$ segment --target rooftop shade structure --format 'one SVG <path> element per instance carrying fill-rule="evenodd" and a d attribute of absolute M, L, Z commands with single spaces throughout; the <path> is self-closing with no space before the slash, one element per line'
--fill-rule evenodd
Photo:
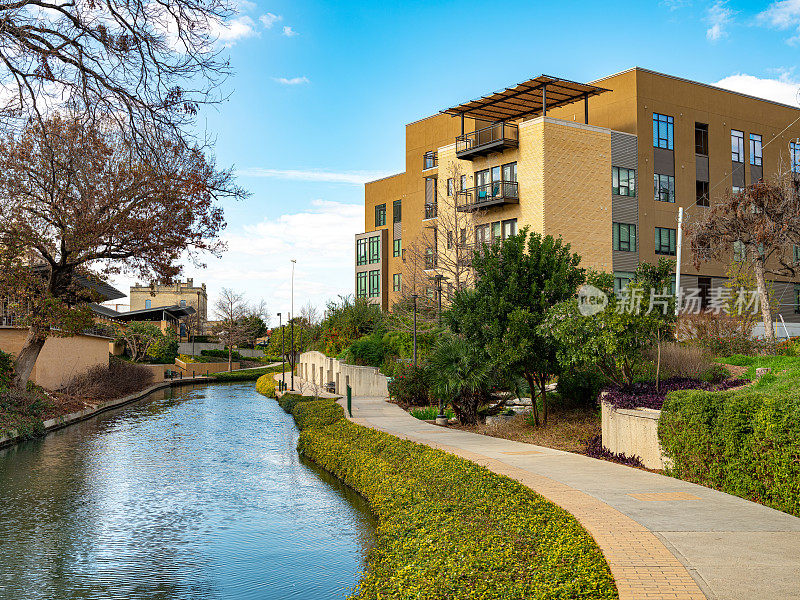
<path fill-rule="evenodd" d="M 108 308 L 95 305 L 94 309 L 97 313 L 112 319 L 122 321 L 157 321 L 173 319 L 177 320 L 195 313 L 195 309 L 190 306 L 182 307 L 178 305 L 148 308 L 134 311 L 124 312 L 118 312 Z"/>
<path fill-rule="evenodd" d="M 572 81 L 547 75 L 537 77 L 489 95 L 453 107 L 440 112 L 456 116 L 460 116 L 493 122 L 511 120 L 543 114 L 549 109 L 567 105 L 610 90 L 596 86 Z"/>

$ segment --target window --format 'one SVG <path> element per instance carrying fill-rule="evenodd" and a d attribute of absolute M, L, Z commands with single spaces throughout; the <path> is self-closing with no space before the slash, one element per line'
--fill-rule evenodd
<path fill-rule="evenodd" d="M 654 147 L 662 148 L 670 150 L 673 150 L 673 140 L 674 118 L 670 116 L 653 113 L 653 143 Z"/>
<path fill-rule="evenodd" d="M 800 173 L 800 141 L 796 142 L 790 142 L 790 161 L 791 171 L 794 173 Z"/>
<path fill-rule="evenodd" d="M 496 166 L 491 168 L 491 178 L 492 182 L 497 182 L 501 181 L 501 168 L 500 166 Z"/>
<path fill-rule="evenodd" d="M 478 171 L 474 174 L 476 186 L 483 186 L 488 185 L 491 181 L 490 172 L 487 168 L 486 170 Z"/>
<path fill-rule="evenodd" d="M 145 309 L 150 309 L 151 307 L 151 300 L 149 299 L 148 298 L 145 302 Z"/>
<path fill-rule="evenodd" d="M 701 123 L 695 123 L 695 152 L 699 155 L 708 156 L 708 125 Z"/>
<path fill-rule="evenodd" d="M 447 181 L 447 195 L 448 197 L 452 197 L 454 192 L 454 182 L 453 178 L 448 178 Z"/>
<path fill-rule="evenodd" d="M 615 194 L 625 196 L 635 196 L 635 170 L 631 169 L 616 167 L 612 167 L 612 192 Z"/>
<path fill-rule="evenodd" d="M 374 270 L 369 272 L 369 297 L 376 297 L 380 296 L 380 278 L 381 272 L 378 270 Z"/>
<path fill-rule="evenodd" d="M 435 269 L 437 265 L 436 255 L 432 248 L 426 248 L 425 253 L 425 269 L 428 270 Z"/>
<path fill-rule="evenodd" d="M 794 311 L 796 314 L 800 314 L 800 285 L 795 285 L 794 290 L 795 298 L 794 307 Z"/>
<path fill-rule="evenodd" d="M 672 255 L 676 255 L 676 229 L 657 227 L 655 229 L 655 254 Z"/>
<path fill-rule="evenodd" d="M 466 244 L 466 241 L 467 231 L 465 227 L 462 227 L 461 230 L 460 241 L 462 245 Z"/>
<path fill-rule="evenodd" d="M 447 235 L 447 248 L 448 250 L 452 249 L 453 245 L 453 234 L 452 230 L 448 230 Z"/>
<path fill-rule="evenodd" d="M 460 191 L 462 191 L 466 189 L 467 185 L 467 177 L 465 174 L 460 176 Z"/>
<path fill-rule="evenodd" d="M 491 224 L 491 239 L 492 243 L 502 239 L 502 228 L 501 223 L 502 222 L 498 221 Z"/>
<path fill-rule="evenodd" d="M 397 239 L 393 240 L 393 257 L 397 257 L 401 256 L 401 239 Z"/>
<path fill-rule="evenodd" d="M 180 307 L 186 307 L 187 303 L 186 304 L 186 300 L 180 300 Z"/>
<path fill-rule="evenodd" d="M 436 203 L 432 204 L 425 204 L 425 219 L 429 219 L 436 218 L 438 214 L 438 208 Z"/>
<path fill-rule="evenodd" d="M 356 265 L 363 265 L 368 264 L 367 247 L 367 238 L 356 239 Z"/>
<path fill-rule="evenodd" d="M 750 134 L 749 138 L 750 148 L 750 165 L 763 166 L 762 153 L 762 136 L 757 134 Z"/>
<path fill-rule="evenodd" d="M 503 165 L 502 170 L 502 180 L 505 182 L 517 182 L 517 164 L 518 163 L 514 162 Z"/>
<path fill-rule="evenodd" d="M 423 156 L 423 169 L 429 169 L 437 166 L 438 162 L 438 156 L 436 151 L 427 151 Z"/>
<path fill-rule="evenodd" d="M 367 288 L 368 272 L 358 272 L 356 275 L 356 296 L 359 298 L 367 298 Z"/>
<path fill-rule="evenodd" d="M 437 178 L 425 178 L 425 219 L 435 218 L 438 214 L 437 207 Z"/>
<path fill-rule="evenodd" d="M 731 143 L 732 161 L 743 163 L 744 161 L 744 135 L 742 131 L 735 130 L 731 130 Z"/>
<path fill-rule="evenodd" d="M 393 223 L 400 223 L 402 218 L 402 200 L 395 200 L 393 203 Z"/>
<path fill-rule="evenodd" d="M 711 277 L 697 277 L 698 284 L 697 286 L 699 290 L 700 300 L 700 306 L 701 310 L 705 309 L 709 306 L 711 294 Z"/>
<path fill-rule="evenodd" d="M 367 263 L 372 264 L 380 262 L 381 257 L 380 254 L 380 236 L 374 236 L 369 238 L 368 243 L 369 259 Z"/>
<path fill-rule="evenodd" d="M 375 206 L 375 226 L 377 227 L 386 225 L 386 203 Z"/>
<path fill-rule="evenodd" d="M 397 292 L 401 291 L 401 275 L 400 273 L 396 273 L 394 274 L 393 275 L 393 292 Z"/>
<path fill-rule="evenodd" d="M 633 279 L 636 273 L 632 272 L 616 271 L 613 273 L 614 279 L 614 293 L 618 295 L 624 290 Z"/>
<path fill-rule="evenodd" d="M 636 224 L 615 223 L 612 226 L 613 250 L 617 251 L 634 252 L 636 251 Z"/>
<path fill-rule="evenodd" d="M 707 207 L 710 205 L 709 198 L 709 182 L 703 181 L 696 181 L 696 205 L 701 206 Z"/>
<path fill-rule="evenodd" d="M 742 192 L 744 188 L 737 186 L 732 186 L 732 194 L 734 195 L 738 194 Z"/>
<path fill-rule="evenodd" d="M 800 246 L 794 244 L 793 249 L 793 254 L 794 264 L 800 264 Z"/>
<path fill-rule="evenodd" d="M 502 222 L 503 233 L 502 234 L 504 240 L 512 236 L 516 235 L 517 231 L 517 219 L 509 219 Z"/>
<path fill-rule="evenodd" d="M 733 245 L 733 260 L 736 262 L 743 262 L 746 257 L 746 248 L 744 244 L 741 240 L 736 240 Z"/>
<path fill-rule="evenodd" d="M 485 243 L 488 243 L 490 239 L 490 224 L 484 225 L 479 225 L 475 227 L 475 241 L 477 246 L 480 246 Z"/>
<path fill-rule="evenodd" d="M 654 197 L 656 201 L 669 202 L 675 203 L 675 180 L 674 176 L 663 175 L 659 174 L 654 174 Z"/>

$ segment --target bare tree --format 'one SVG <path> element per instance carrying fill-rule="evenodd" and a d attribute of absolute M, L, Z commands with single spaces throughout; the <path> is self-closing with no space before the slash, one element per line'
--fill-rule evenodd
<path fill-rule="evenodd" d="M 244 295 L 227 288 L 223 288 L 215 304 L 215 315 L 218 321 L 214 328 L 215 332 L 223 343 L 228 347 L 228 370 L 232 371 L 232 355 L 234 346 L 252 342 L 258 334 L 258 330 L 269 317 L 265 303 L 251 304 L 245 300 Z"/>
<path fill-rule="evenodd" d="M 403 251 L 402 289 L 400 299 L 393 307 L 393 312 L 407 328 L 413 305 L 412 296 L 416 295 L 418 320 L 424 323 L 432 323 L 438 320 L 440 313 L 440 304 L 446 306 L 454 292 L 474 286 L 474 273 L 470 263 L 476 246 L 475 225 L 484 214 L 470 196 L 463 170 L 458 163 L 449 163 L 444 171 L 446 181 L 444 185 L 438 182 L 435 203 L 426 204 L 426 213 L 436 217 L 425 222 L 422 231 Z"/>
<path fill-rule="evenodd" d="M 0 295 L 15 300 L 15 312 L 28 328 L 27 338 L 16 360 L 14 386 L 22 391 L 48 335 L 74 335 L 92 323 L 88 303 L 98 299 L 81 281 L 102 279 L 123 272 L 152 280 L 168 281 L 180 273 L 183 254 L 197 263 L 202 252 L 218 253 L 224 247 L 217 237 L 224 225 L 223 212 L 217 201 L 226 197 L 244 197 L 245 192 L 233 184 L 230 172 L 221 172 L 199 151 L 169 142 L 162 144 L 157 163 L 135 158 L 129 137 L 113 128 L 85 128 L 80 121 L 53 116 L 42 123 L 33 120 L 26 130 L 0 138 L 0 260 L 3 264 Z"/>
<path fill-rule="evenodd" d="M 752 267 L 760 302 L 766 338 L 772 341 L 775 337 L 769 289 L 765 275 L 769 274 L 795 278 L 800 267 L 793 247 L 800 245 L 800 182 L 793 173 L 783 172 L 777 176 L 773 183 L 756 183 L 737 193 L 728 193 L 695 222 L 689 222 L 684 226 L 689 239 L 696 267 L 709 260 L 728 261 L 735 253 L 740 261 Z"/>
<path fill-rule="evenodd" d="M 217 91 L 230 72 L 228 61 L 221 55 L 216 42 L 228 19 L 236 14 L 235 2 L 231 0 L 176 0 L 164 1 L 130 0 L 122 2 L 22 0 L 0 2 L 0 80 L 3 92 L 0 101 L 0 115 L 9 124 L 34 116 L 40 119 L 54 107 L 70 107 L 87 122 L 113 118 L 137 139 L 144 137 L 183 135 L 194 120 L 200 106 L 221 100 Z"/>

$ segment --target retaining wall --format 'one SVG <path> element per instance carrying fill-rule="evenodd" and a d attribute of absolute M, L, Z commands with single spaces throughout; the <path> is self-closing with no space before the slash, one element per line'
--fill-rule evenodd
<path fill-rule="evenodd" d="M 176 358 L 175 364 L 172 370 L 176 367 L 180 369 L 185 376 L 195 377 L 196 376 L 203 376 L 208 374 L 226 372 L 228 371 L 228 362 L 186 363 Z M 235 371 L 240 369 L 240 363 L 235 361 L 231 363 L 231 370 Z M 168 369 L 172 365 L 167 365 Z"/>
<path fill-rule="evenodd" d="M 386 376 L 380 373 L 378 369 L 374 367 L 359 366 L 346 364 L 317 351 L 311 351 L 300 354 L 297 365 L 297 372 L 298 376 L 316 385 L 323 386 L 330 382 L 335 383 L 335 392 L 342 395 L 346 394 L 346 386 L 350 384 L 353 395 L 388 398 L 388 381 Z"/>
<path fill-rule="evenodd" d="M 224 345 L 220 343 L 196 342 L 193 344 L 190 342 L 181 342 L 179 345 L 179 353 L 189 355 L 193 353 L 200 355 L 202 350 L 225 350 Z M 259 358 L 265 355 L 264 349 L 260 348 L 249 349 L 244 348 L 235 350 L 242 356 L 248 358 Z"/>
<path fill-rule="evenodd" d="M 644 408 L 630 409 L 614 409 L 609 403 L 602 401 L 602 444 L 608 450 L 615 453 L 623 453 L 627 456 L 639 456 L 644 466 L 651 469 L 665 469 L 665 463 L 657 432 L 658 420 L 662 411 Z"/>

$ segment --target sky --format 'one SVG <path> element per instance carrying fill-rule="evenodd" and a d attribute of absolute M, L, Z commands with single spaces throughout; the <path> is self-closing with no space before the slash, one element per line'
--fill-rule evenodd
<path fill-rule="evenodd" d="M 219 43 L 229 55 L 235 73 L 224 85 L 225 102 L 204 112 L 197 126 L 214 137 L 217 164 L 234 167 L 240 184 L 252 193 L 247 200 L 225 203 L 227 252 L 219 259 L 208 257 L 204 269 L 187 264 L 183 274 L 207 285 L 211 304 L 223 286 L 243 293 L 252 301 L 265 300 L 272 314 L 290 312 L 291 259 L 296 259 L 294 302 L 297 313 L 308 301 L 322 309 L 327 299 L 353 292 L 354 234 L 364 231 L 364 182 L 404 170 L 405 124 L 459 103 L 546 73 L 582 82 L 638 66 L 796 105 L 800 88 L 800 0 L 769 2 L 678 0 L 620 2 L 475 2 L 397 2 L 311 1 L 275 2 L 239 0 L 239 13 L 220 29 Z M 117 286 L 125 292 L 131 280 L 116 280 Z"/>

